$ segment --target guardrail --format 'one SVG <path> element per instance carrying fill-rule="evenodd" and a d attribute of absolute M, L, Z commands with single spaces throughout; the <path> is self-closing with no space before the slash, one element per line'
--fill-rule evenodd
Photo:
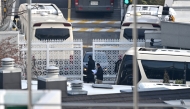
<path fill-rule="evenodd" d="M 45 104 L 40 103 L 36 104 L 32 104 L 32 106 L 62 106 L 63 108 L 67 107 L 71 108 L 69 107 L 76 107 L 74 108 L 78 107 L 78 108 L 82 107 L 85 108 L 83 107 L 90 109 L 94 107 L 98 108 L 97 107 L 101 108 L 99 107 L 104 107 L 109 108 L 107 107 L 114 108 L 118 108 L 116 109 L 125 108 L 130 108 L 134 107 L 134 103 L 87 103 L 89 104 L 85 103 L 69 103 L 53 104 Z M 151 108 L 155 107 L 156 108 L 160 108 L 158 107 L 163 108 L 186 108 L 190 107 L 190 105 L 180 104 L 182 105 L 172 105 L 157 103 L 138 103 L 138 107 Z M 26 106 L 26 104 L 3 104 L 1 103 L 0 105 L 13 106 Z"/>

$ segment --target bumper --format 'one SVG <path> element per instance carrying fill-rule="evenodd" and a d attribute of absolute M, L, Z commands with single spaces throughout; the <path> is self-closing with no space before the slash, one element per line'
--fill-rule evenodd
<path fill-rule="evenodd" d="M 92 6 L 94 7 L 90 6 L 84 6 L 86 7 L 82 6 L 75 6 L 75 11 L 78 12 L 113 12 L 114 10 L 114 8 L 109 6 L 102 6 L 104 7 L 100 6 Z"/>

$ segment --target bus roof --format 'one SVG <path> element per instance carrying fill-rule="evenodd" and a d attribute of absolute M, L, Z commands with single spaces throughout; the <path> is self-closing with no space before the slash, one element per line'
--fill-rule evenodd
<path fill-rule="evenodd" d="M 179 56 L 190 56 L 190 50 L 186 50 L 172 49 L 168 49 L 154 48 L 149 48 L 137 47 L 137 54 L 147 54 L 151 55 L 152 53 L 152 55 L 156 54 L 160 55 L 159 54 L 166 55 L 170 55 L 173 56 L 171 55 L 176 56 L 174 55 Z M 125 54 L 128 54 L 133 55 L 134 51 L 134 48 L 133 47 L 129 49 Z"/>
<path fill-rule="evenodd" d="M 155 16 L 145 15 L 140 15 L 142 16 L 137 16 L 137 23 L 146 23 L 155 24 L 159 24 L 160 23 L 160 19 L 159 18 Z M 128 16 L 130 17 L 126 16 L 124 22 L 122 23 L 127 23 L 125 22 L 130 23 L 134 22 L 134 17 L 132 16 Z"/>
<path fill-rule="evenodd" d="M 31 12 L 32 16 L 32 24 L 39 23 L 44 23 L 42 22 L 49 23 L 69 23 L 64 17 L 62 13 L 56 5 L 51 3 L 33 3 L 31 4 L 32 8 Z M 26 3 L 22 4 L 21 4 L 19 8 L 19 11 L 26 11 L 27 9 L 28 4 Z M 27 13 L 25 13 L 24 12 L 23 16 L 26 20 L 27 18 Z"/>
<path fill-rule="evenodd" d="M 160 23 L 160 19 L 162 14 L 163 6 L 159 5 L 138 5 L 136 6 L 137 16 L 137 23 L 147 23 L 156 24 Z M 133 5 L 129 5 L 127 9 L 127 10 L 123 24 L 124 23 L 129 23 L 133 22 L 134 16 L 133 18 L 134 12 L 134 7 Z"/>

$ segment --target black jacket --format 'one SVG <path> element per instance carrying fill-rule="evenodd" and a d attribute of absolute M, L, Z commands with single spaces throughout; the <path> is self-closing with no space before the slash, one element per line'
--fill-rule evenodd
<path fill-rule="evenodd" d="M 95 75 L 98 77 L 95 79 L 102 80 L 103 80 L 103 70 L 101 66 L 97 69 L 97 73 Z"/>
<path fill-rule="evenodd" d="M 122 60 L 120 59 L 115 63 L 115 67 L 114 72 L 117 73 L 118 73 L 119 67 L 120 64 Z"/>
<path fill-rule="evenodd" d="M 87 73 L 87 77 L 90 78 L 94 78 L 94 76 L 92 70 L 96 69 L 95 68 L 95 63 L 93 59 L 89 59 L 88 64 Z"/>

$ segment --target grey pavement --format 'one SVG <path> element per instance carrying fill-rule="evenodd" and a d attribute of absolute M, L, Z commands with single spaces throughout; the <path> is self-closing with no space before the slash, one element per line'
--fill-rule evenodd
<path fill-rule="evenodd" d="M 120 33 L 118 32 L 73 32 L 74 38 L 75 39 L 83 39 L 83 44 L 86 45 L 92 45 L 92 40 L 95 39 L 119 39 L 119 37 Z"/>
<path fill-rule="evenodd" d="M 174 10 L 175 10 L 177 15 L 175 17 L 176 22 L 186 22 L 190 23 L 190 1 L 188 0 L 172 0 L 173 2 L 172 6 Z"/>

